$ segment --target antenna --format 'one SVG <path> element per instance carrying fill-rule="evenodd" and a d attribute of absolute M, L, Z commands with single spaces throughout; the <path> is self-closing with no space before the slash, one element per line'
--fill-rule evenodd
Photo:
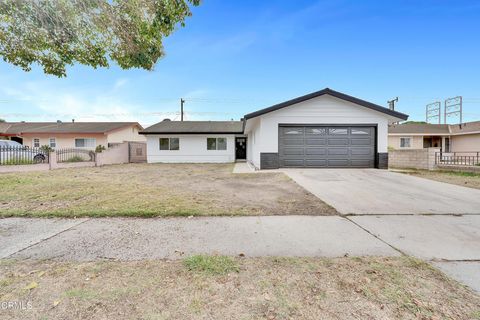
<path fill-rule="evenodd" d="M 459 115 L 459 121 L 460 125 L 462 122 L 462 107 L 463 101 L 462 96 L 456 96 L 458 97 L 449 98 L 445 100 L 444 119 L 444 123 L 447 124 L 447 118 L 450 117 L 454 116 Z"/>
<path fill-rule="evenodd" d="M 391 110 L 395 110 L 395 103 L 399 101 L 399 99 L 397 96 L 396 98 L 388 101 L 387 102 L 389 105 L 389 109 Z"/>
<path fill-rule="evenodd" d="M 438 124 L 442 123 L 441 122 L 441 102 L 437 101 L 426 105 L 426 122 L 430 124 L 430 120 L 434 120 L 434 119 L 438 118 Z"/>
<path fill-rule="evenodd" d="M 185 101 L 182 97 L 180 101 L 181 105 L 181 121 L 185 120 L 184 119 L 184 105 Z"/>

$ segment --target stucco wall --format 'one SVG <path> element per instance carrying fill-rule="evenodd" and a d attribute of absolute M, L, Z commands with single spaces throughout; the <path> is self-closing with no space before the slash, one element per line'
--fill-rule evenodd
<path fill-rule="evenodd" d="M 247 130 L 254 132 L 256 129 L 256 146 L 252 146 L 252 153 L 249 158 L 255 166 L 259 166 L 260 158 L 260 153 L 278 152 L 278 124 L 373 124 L 378 126 L 377 132 L 378 136 L 377 144 L 378 152 L 383 153 L 387 152 L 388 146 L 388 125 L 389 119 L 387 115 L 331 96 L 326 95 L 306 101 L 275 111 L 268 113 L 257 118 L 248 120 L 247 126 Z M 251 143 L 251 137 L 248 142 Z"/>
<path fill-rule="evenodd" d="M 145 136 L 143 135 L 138 134 L 138 127 L 136 126 L 130 126 L 132 127 L 128 127 L 113 131 L 109 132 L 107 136 L 107 142 L 110 143 L 121 143 L 125 141 L 134 141 L 145 142 L 146 140 Z"/>
<path fill-rule="evenodd" d="M 100 145 L 107 146 L 107 139 L 105 135 L 101 134 L 26 134 L 22 136 L 23 138 L 23 145 L 31 147 L 33 146 L 33 138 L 40 138 L 40 146 L 49 145 L 49 138 L 56 138 L 56 148 L 75 148 L 75 138 L 96 138 L 96 145 Z M 93 147 L 89 149 L 94 149 Z"/>
<path fill-rule="evenodd" d="M 100 166 L 112 164 L 118 164 L 129 163 L 129 145 L 127 141 L 123 143 L 119 144 L 107 149 L 100 153 L 96 153 L 96 166 Z"/>
<path fill-rule="evenodd" d="M 147 163 L 159 163 L 163 162 L 168 163 L 220 163 L 235 162 L 235 135 L 147 135 Z M 207 138 L 216 138 L 218 137 L 227 138 L 227 150 L 207 150 Z M 179 138 L 179 150 L 160 150 L 159 143 L 159 138 Z"/>
<path fill-rule="evenodd" d="M 388 145 L 390 148 L 403 150 L 414 149 L 423 149 L 423 136 L 415 136 L 404 135 L 400 136 L 389 136 L 388 139 Z M 402 138 L 403 137 L 410 137 L 411 139 L 411 147 L 409 148 L 401 148 L 400 145 L 400 138 Z"/>
<path fill-rule="evenodd" d="M 472 134 L 470 135 L 462 135 L 452 136 L 451 139 L 451 144 L 452 152 L 467 152 L 480 151 L 480 134 Z"/>

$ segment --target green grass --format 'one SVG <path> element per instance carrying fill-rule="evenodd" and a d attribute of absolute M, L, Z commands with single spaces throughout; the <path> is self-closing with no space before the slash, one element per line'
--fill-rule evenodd
<path fill-rule="evenodd" d="M 185 267 L 190 271 L 204 273 L 212 275 L 222 275 L 234 272 L 239 272 L 239 267 L 234 259 L 226 256 L 213 256 L 199 255 L 195 255 L 184 259 L 183 263 Z"/>
<path fill-rule="evenodd" d="M 1 163 L 3 165 L 23 165 L 34 164 L 36 163 L 32 160 L 26 159 L 10 159 L 12 160 L 8 160 Z"/>
<path fill-rule="evenodd" d="M 78 289 L 72 289 L 65 292 L 65 296 L 69 298 L 75 298 L 85 300 L 90 300 L 96 298 L 98 295 L 94 292 L 90 290 Z"/>
<path fill-rule="evenodd" d="M 441 171 L 451 175 L 466 177 L 480 177 L 480 173 L 466 172 L 448 171 Z"/>

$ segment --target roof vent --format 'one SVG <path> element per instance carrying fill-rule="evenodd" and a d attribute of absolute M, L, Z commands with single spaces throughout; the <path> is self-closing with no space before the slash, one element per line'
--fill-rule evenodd
<path fill-rule="evenodd" d="M 166 117 L 163 121 L 163 122 L 167 121 L 171 121 L 171 119 L 167 118 Z"/>

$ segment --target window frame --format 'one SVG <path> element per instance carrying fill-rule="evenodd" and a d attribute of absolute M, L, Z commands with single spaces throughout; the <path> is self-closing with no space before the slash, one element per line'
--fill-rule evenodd
<path fill-rule="evenodd" d="M 178 137 L 160 137 L 158 141 L 159 141 L 159 150 L 162 151 L 179 151 L 180 149 L 180 138 Z M 162 149 L 162 145 L 161 140 L 163 139 L 168 141 L 168 145 L 167 149 Z M 172 142 L 170 141 L 174 140 L 176 138 L 178 147 L 174 149 L 172 149 Z"/>
<path fill-rule="evenodd" d="M 207 145 L 207 151 L 224 151 L 228 150 L 228 138 L 226 137 L 207 137 L 206 143 Z M 209 148 L 209 139 L 214 139 L 215 143 L 215 148 L 213 149 Z M 219 139 L 224 139 L 225 143 L 224 141 L 225 148 L 219 148 Z"/>
<path fill-rule="evenodd" d="M 40 143 L 40 138 L 33 138 L 32 141 L 32 148 L 40 148 L 41 144 Z M 38 140 L 38 146 L 36 146 L 35 140 Z"/>
<path fill-rule="evenodd" d="M 53 149 L 56 148 L 56 138 L 54 137 L 50 137 L 49 140 L 49 144 L 48 142 L 49 147 Z M 52 144 L 52 139 L 53 141 L 53 147 Z"/>
<path fill-rule="evenodd" d="M 399 147 L 402 149 L 408 149 L 412 148 L 412 140 L 413 140 L 411 136 L 407 136 L 403 137 L 400 137 L 399 140 Z M 402 139 L 408 139 L 408 146 L 402 146 Z"/>
<path fill-rule="evenodd" d="M 97 145 L 96 138 L 74 138 L 74 142 L 75 148 L 93 149 L 95 149 Z M 77 146 L 77 140 L 84 140 L 84 146 Z M 88 140 L 93 141 L 93 146 L 87 146 L 86 141 Z"/>

